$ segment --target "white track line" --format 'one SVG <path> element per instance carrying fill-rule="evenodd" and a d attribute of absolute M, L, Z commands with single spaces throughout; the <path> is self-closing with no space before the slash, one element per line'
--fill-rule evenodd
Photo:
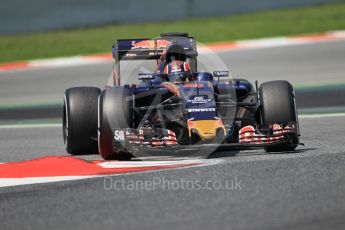
<path fill-rule="evenodd" d="M 37 184 L 45 183 L 58 182 L 66 181 L 79 180 L 85 179 L 98 177 L 102 177 L 104 175 L 100 176 L 93 175 L 91 176 L 66 176 L 46 177 L 41 177 L 21 178 L 0 178 L 0 187 L 6 187 L 22 185 Z"/>
<path fill-rule="evenodd" d="M 345 113 L 326 113 L 324 114 L 303 114 L 298 116 L 298 117 L 303 119 L 306 118 L 322 118 L 337 117 L 344 117 L 345 115 Z"/>
<path fill-rule="evenodd" d="M 10 124 L 0 125 L 0 129 L 16 129 L 33 128 L 49 128 L 62 127 L 62 124 L 55 123 L 52 123 L 48 124 Z"/>
<path fill-rule="evenodd" d="M 49 67 L 53 68 L 62 67 L 77 66 L 82 65 L 93 64 L 102 63 L 106 62 L 104 60 L 94 59 L 87 59 L 82 56 L 74 56 L 70 57 L 65 57 L 48 59 L 34 60 L 30 61 L 30 64 L 32 68 L 40 68 Z M 105 60 L 109 62 L 112 60 Z"/>

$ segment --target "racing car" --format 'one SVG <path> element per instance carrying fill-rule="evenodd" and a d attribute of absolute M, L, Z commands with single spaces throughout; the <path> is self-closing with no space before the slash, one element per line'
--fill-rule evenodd
<path fill-rule="evenodd" d="M 281 152 L 294 150 L 299 144 L 300 133 L 293 86 L 287 81 L 271 81 L 263 83 L 259 86 L 257 80 L 254 85 L 247 80 L 229 78 L 229 70 L 198 71 L 198 52 L 195 38 L 191 37 L 186 33 L 166 33 L 157 38 L 149 39 L 122 39 L 114 42 L 112 50 L 114 66 L 112 76 L 113 83 L 102 90 L 95 87 L 75 87 L 67 89 L 64 96 L 63 115 L 63 137 L 67 152 L 74 155 L 83 154 L 100 154 L 105 160 L 118 159 L 124 156 L 138 156 L 143 153 L 159 154 L 164 152 L 172 155 L 187 152 L 193 150 L 201 152 L 212 146 L 212 151 L 227 150 L 238 150 L 256 148 L 263 148 L 268 152 Z M 154 60 L 156 64 L 155 69 L 152 73 L 145 73 L 139 72 L 137 76 L 129 76 L 138 80 L 138 84 L 128 84 L 122 83 L 120 67 L 122 62 L 134 60 Z"/>

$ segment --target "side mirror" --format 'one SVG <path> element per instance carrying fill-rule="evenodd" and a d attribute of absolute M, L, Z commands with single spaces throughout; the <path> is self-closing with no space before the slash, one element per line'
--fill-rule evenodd
<path fill-rule="evenodd" d="M 219 77 L 217 78 L 222 77 L 229 77 L 229 71 L 214 71 L 213 73 L 214 77 Z"/>

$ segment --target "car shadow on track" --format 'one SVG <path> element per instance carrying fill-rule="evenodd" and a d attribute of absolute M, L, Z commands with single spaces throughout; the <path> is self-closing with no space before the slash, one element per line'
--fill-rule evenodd
<path fill-rule="evenodd" d="M 302 148 L 293 151 L 277 152 L 272 152 L 268 153 L 262 150 L 252 150 L 238 151 L 240 150 L 232 151 L 217 151 L 212 153 L 204 158 L 207 159 L 213 159 L 220 158 L 233 157 L 240 156 L 244 157 L 246 156 L 275 155 L 294 154 L 305 153 L 305 152 L 317 150 L 317 148 Z M 148 158 L 134 157 L 132 158 L 127 156 L 115 160 L 122 161 L 137 161 L 152 160 L 156 161 L 163 160 L 180 159 L 180 157 L 174 156 L 153 156 Z M 104 160 L 98 155 L 79 155 L 78 157 L 85 160 Z"/>
<path fill-rule="evenodd" d="M 287 154 L 292 154 L 305 153 L 305 152 L 317 150 L 317 148 L 300 148 L 302 149 L 297 149 L 292 151 L 276 152 L 272 152 L 256 151 L 244 151 L 246 152 L 240 151 L 219 151 L 212 153 L 205 158 L 207 159 L 211 159 L 229 157 L 235 157 L 240 155 L 243 156 L 249 156 L 268 155 L 275 155 L 282 154 L 280 155 Z"/>

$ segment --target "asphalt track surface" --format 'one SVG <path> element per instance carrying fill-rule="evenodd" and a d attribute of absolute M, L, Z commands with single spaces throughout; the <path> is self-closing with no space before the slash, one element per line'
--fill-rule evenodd
<path fill-rule="evenodd" d="M 331 118 L 301 118 L 301 127 L 305 147 L 299 147 L 298 151 L 284 154 L 267 154 L 263 151 L 245 151 L 235 155 L 229 152 L 216 155 L 207 161 L 217 163 L 206 166 L 113 176 L 109 179 L 114 185 L 116 181 L 126 181 L 123 187 L 110 189 L 111 185 L 109 181 L 105 183 L 104 178 L 98 178 L 75 181 L 11 187 L 0 189 L 0 211 L 1 229 L 344 229 L 345 223 L 345 154 L 344 147 L 345 117 L 335 117 Z M 64 155 L 59 128 L 42 128 L 38 129 L 0 129 L 1 159 L 11 161 L 45 155 Z M 196 185 L 183 186 L 182 182 L 170 187 L 162 182 L 146 189 L 137 189 L 127 188 L 132 181 L 166 181 L 173 183 L 182 179 Z M 224 187 L 227 180 L 238 184 L 224 189 L 203 189 L 208 181 L 217 181 Z M 90 156 L 88 158 L 97 158 L 97 156 Z"/>
<path fill-rule="evenodd" d="M 1 229 L 171 229 L 345 229 L 345 138 L 345 116 L 329 117 L 301 118 L 302 142 L 306 145 L 298 147 L 298 151 L 282 154 L 266 154 L 263 150 L 219 153 L 204 161 L 210 164 L 205 166 L 112 176 L 111 181 L 150 181 L 158 179 L 170 182 L 182 180 L 201 185 L 201 189 L 184 187 L 179 182 L 177 188 L 168 188 L 162 184 L 146 189 L 105 189 L 104 178 L 97 178 L 75 181 L 9 187 L 0 189 L 0 217 Z M 297 84 L 330 82 L 331 83 L 345 82 L 345 42 L 328 42 L 324 43 L 235 52 L 222 54 L 225 61 L 231 63 L 233 75 L 240 77 L 259 80 L 288 79 Z M 101 86 L 105 84 L 111 70 L 111 63 L 86 66 L 13 72 L 0 74 L 0 93 L 1 103 L 24 103 L 32 101 L 41 102 L 59 100 L 65 88 L 80 84 Z M 61 128 L 30 128 L 0 129 L 0 162 L 19 161 L 47 155 L 66 155 L 62 141 Z M 207 181 L 216 181 L 224 185 L 227 181 L 238 182 L 239 186 L 226 189 L 203 189 Z M 99 159 L 99 156 L 80 156 L 87 159 Z"/>

